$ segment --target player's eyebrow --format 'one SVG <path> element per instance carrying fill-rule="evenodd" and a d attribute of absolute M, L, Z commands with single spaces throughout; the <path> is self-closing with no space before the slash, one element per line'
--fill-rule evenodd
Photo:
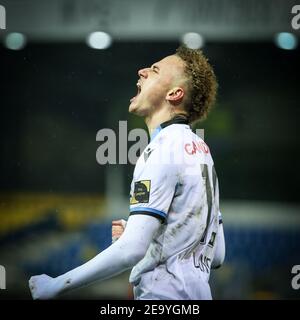
<path fill-rule="evenodd" d="M 151 66 L 151 69 L 156 69 L 158 71 L 161 69 L 156 65 L 155 64 Z"/>

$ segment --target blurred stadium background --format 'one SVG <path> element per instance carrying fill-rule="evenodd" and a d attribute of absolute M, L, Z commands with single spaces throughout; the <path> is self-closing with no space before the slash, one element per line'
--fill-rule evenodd
<path fill-rule="evenodd" d="M 0 290 L 0 299 L 30 299 L 27 280 L 32 275 L 43 273 L 56 276 L 83 263 L 111 244 L 111 220 L 128 216 L 128 197 L 133 165 L 99 165 L 96 161 L 96 151 L 100 144 L 96 139 L 96 133 L 103 128 L 111 128 L 118 132 L 119 120 L 128 120 L 128 129 L 145 127 L 141 120 L 127 113 L 129 100 L 136 92 L 137 69 L 152 63 L 173 52 L 183 40 L 190 47 L 201 47 L 214 66 L 220 85 L 217 105 L 207 120 L 197 127 L 205 129 L 205 139 L 212 150 L 220 182 L 221 200 L 227 248 L 226 262 L 222 268 L 212 272 L 211 281 L 213 294 L 216 299 L 278 299 L 299 298 L 300 292 L 291 288 L 292 266 L 300 263 L 299 146 L 299 73 L 300 67 L 299 32 L 291 27 L 292 8 L 298 1 L 281 0 L 255 0 L 243 1 L 227 0 L 151 1 L 115 0 L 107 1 L 59 0 L 51 1 L 29 0 L 1 0 L 0 4 L 6 8 L 6 30 L 0 30 L 1 109 L 0 250 L 0 264 L 7 268 L 7 290 Z M 131 299 L 132 295 L 128 282 L 129 273 L 68 294 L 63 299 Z"/>

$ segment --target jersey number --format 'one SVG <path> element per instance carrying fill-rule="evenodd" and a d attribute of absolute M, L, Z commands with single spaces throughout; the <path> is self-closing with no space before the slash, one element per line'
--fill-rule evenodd
<path fill-rule="evenodd" d="M 216 188 L 217 178 L 216 172 L 214 166 L 212 166 L 213 190 L 212 191 L 211 184 L 209 178 L 208 165 L 206 164 L 201 164 L 201 170 L 202 176 L 205 182 L 206 191 L 207 203 L 208 212 L 207 213 L 206 227 L 204 231 L 203 235 L 201 239 L 201 243 L 205 243 L 212 214 L 212 206 Z M 214 238 L 209 240 L 209 244 L 213 246 L 214 242 Z"/>

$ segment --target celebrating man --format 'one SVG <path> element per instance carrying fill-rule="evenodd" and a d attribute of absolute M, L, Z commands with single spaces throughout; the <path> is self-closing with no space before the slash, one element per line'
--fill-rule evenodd
<path fill-rule="evenodd" d="M 144 118 L 150 134 L 151 140 L 136 164 L 131 186 L 130 213 L 128 220 L 113 223 L 114 240 L 112 245 L 84 264 L 54 279 L 46 275 L 34 276 L 29 281 L 31 292 L 34 299 L 48 299 L 75 288 L 109 278 L 133 267 L 129 280 L 133 284 L 135 299 L 211 299 L 210 287 L 208 282 L 211 268 L 219 267 L 223 263 L 225 252 L 225 244 L 221 217 L 219 209 L 219 199 L 218 180 L 209 148 L 202 139 L 193 133 L 189 125 L 194 121 L 204 119 L 215 101 L 217 84 L 213 69 L 201 51 L 180 47 L 174 55 L 168 56 L 149 67 L 138 71 L 137 95 L 130 100 L 129 112 L 133 113 Z"/>

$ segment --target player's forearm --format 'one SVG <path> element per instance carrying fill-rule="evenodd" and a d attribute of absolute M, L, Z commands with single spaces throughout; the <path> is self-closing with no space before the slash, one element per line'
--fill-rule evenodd
<path fill-rule="evenodd" d="M 57 288 L 59 294 L 87 285 L 95 281 L 100 281 L 116 275 L 136 265 L 144 256 L 150 244 L 154 234 L 160 225 L 159 221 L 153 217 L 143 216 L 132 216 L 128 221 L 127 226 L 125 231 L 118 241 L 117 241 L 108 248 L 86 263 L 56 278 L 55 281 Z"/>
<path fill-rule="evenodd" d="M 59 293 L 63 293 L 73 289 L 87 285 L 95 281 L 100 281 L 118 274 L 134 266 L 137 262 L 143 258 L 143 256 L 135 254 L 127 248 L 123 247 L 121 243 L 116 242 L 108 248 L 89 261 L 82 265 L 56 278 L 56 282 L 59 289 Z"/>

